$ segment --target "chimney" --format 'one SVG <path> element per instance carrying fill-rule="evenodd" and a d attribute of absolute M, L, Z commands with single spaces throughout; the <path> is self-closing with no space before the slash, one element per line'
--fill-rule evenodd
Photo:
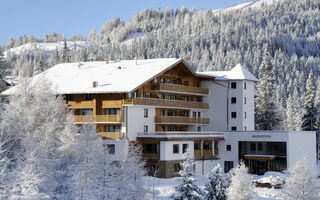
<path fill-rule="evenodd" d="M 93 81 L 93 83 L 92 87 L 94 88 L 98 87 L 98 81 Z"/>
<path fill-rule="evenodd" d="M 108 64 L 109 64 L 109 62 L 108 58 L 105 58 L 105 63 Z"/>

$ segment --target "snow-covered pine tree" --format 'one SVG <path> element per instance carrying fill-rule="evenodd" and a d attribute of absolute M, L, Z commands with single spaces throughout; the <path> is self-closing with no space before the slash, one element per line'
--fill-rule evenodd
<path fill-rule="evenodd" d="M 53 65 L 56 65 L 60 63 L 60 55 L 57 47 L 55 50 L 55 53 L 54 53 L 52 61 L 51 61 Z"/>
<path fill-rule="evenodd" d="M 71 58 L 70 54 L 70 50 L 67 44 L 67 42 L 68 41 L 64 40 L 64 43 L 62 51 L 61 60 L 59 60 L 63 63 L 69 63 L 70 61 L 70 56 Z"/>
<path fill-rule="evenodd" d="M 208 179 L 209 183 L 205 185 L 205 191 L 206 193 L 204 199 L 207 200 L 225 200 L 226 198 L 226 191 L 228 183 L 227 182 L 223 176 L 222 168 L 221 168 L 219 163 L 214 167 L 210 173 L 209 172 Z"/>
<path fill-rule="evenodd" d="M 226 192 L 227 198 L 229 200 L 248 200 L 253 199 L 254 193 L 250 175 L 248 174 L 248 170 L 244 163 L 239 163 L 239 165 L 235 169 L 232 174 L 230 178 L 231 182 Z"/>
<path fill-rule="evenodd" d="M 302 104 L 300 97 L 299 97 L 297 88 L 295 86 L 293 94 L 289 94 L 287 101 L 286 117 L 284 127 L 286 127 L 286 130 L 293 130 L 297 131 L 301 130 L 301 128 L 303 112 L 300 112 L 304 110 L 304 109 L 300 107 L 303 107 Z"/>
<path fill-rule="evenodd" d="M 3 91 L 5 88 L 4 82 L 3 81 L 5 77 L 5 72 L 8 67 L 8 63 L 4 57 L 2 49 L 0 47 L 0 91 Z"/>
<path fill-rule="evenodd" d="M 112 158 L 107 157 L 112 155 L 106 155 L 107 159 L 106 160 L 108 167 L 106 170 L 107 175 L 106 188 L 105 193 L 107 199 L 113 199 L 117 200 L 119 199 L 124 200 L 139 199 L 145 199 L 149 195 L 149 191 L 145 188 L 146 186 L 144 180 L 144 176 L 146 175 L 146 171 L 144 167 L 145 163 L 141 158 L 141 150 L 139 145 L 132 143 L 128 144 L 128 153 L 125 159 L 121 161 L 112 161 Z"/>
<path fill-rule="evenodd" d="M 302 122 L 301 129 L 305 131 L 312 131 L 317 130 L 316 122 L 317 120 L 317 112 L 318 112 L 315 105 L 315 96 L 316 98 L 315 89 L 316 89 L 315 86 L 313 74 L 313 73 L 312 69 L 309 74 L 308 79 L 306 85 L 306 91 L 303 98 L 304 98 L 304 104 L 305 112 L 302 118 Z"/>
<path fill-rule="evenodd" d="M 40 59 L 36 65 L 34 66 L 33 75 L 34 76 L 42 72 L 46 69 L 46 59 L 44 53 L 45 52 L 41 52 L 40 57 Z"/>
<path fill-rule="evenodd" d="M 28 84 L 21 84 L 14 95 L 10 98 L 10 102 L 5 108 L 1 123 L 1 129 L 7 134 L 11 134 L 17 137 L 19 142 L 15 145 L 14 154 L 17 162 L 13 168 L 16 180 L 14 180 L 17 187 L 11 191 L 16 191 L 15 196 L 21 196 L 18 198 L 26 198 L 33 199 L 37 196 L 36 200 L 45 196 L 48 198 L 59 198 L 67 193 L 65 175 L 65 168 L 68 164 L 68 160 L 63 157 L 60 148 L 62 146 L 61 135 L 66 133 L 70 126 L 75 126 L 66 122 L 68 115 L 67 111 L 67 106 L 62 97 L 56 95 L 52 93 L 49 84 L 44 80 L 40 80 L 36 85 L 32 87 Z M 31 187 L 33 197 L 29 197 Z"/>
<path fill-rule="evenodd" d="M 284 198 L 288 200 L 315 200 L 320 198 L 319 191 L 320 184 L 317 175 L 316 170 L 314 165 L 312 165 L 306 157 L 304 157 L 296 163 L 293 167 L 289 169 L 290 175 L 286 180 L 286 188 L 284 194 Z"/>
<path fill-rule="evenodd" d="M 257 97 L 256 112 L 256 125 L 258 129 L 263 130 L 271 130 L 277 127 L 279 120 L 276 113 L 275 94 L 275 78 L 272 72 L 273 68 L 272 66 L 271 59 L 267 45 L 265 45 L 264 48 L 263 60 L 259 69 L 260 79 L 258 87 L 258 92 L 259 96 Z"/>
<path fill-rule="evenodd" d="M 180 176 L 181 176 L 179 185 L 175 186 L 175 193 L 171 194 L 169 198 L 175 200 L 200 200 L 204 194 L 204 192 L 195 182 L 195 177 L 194 162 L 192 157 L 190 153 L 190 148 L 188 147 L 184 155 L 185 159 L 185 160 L 181 165 L 182 169 L 179 172 Z"/>
<path fill-rule="evenodd" d="M 104 167 L 108 168 L 105 164 L 105 153 L 101 138 L 96 133 L 95 124 L 83 124 L 80 129 L 79 133 L 74 134 L 74 139 L 72 151 L 73 151 L 74 159 L 73 163 L 71 167 L 72 175 L 72 192 L 75 199 L 83 200 L 90 199 L 103 199 L 104 185 Z"/>

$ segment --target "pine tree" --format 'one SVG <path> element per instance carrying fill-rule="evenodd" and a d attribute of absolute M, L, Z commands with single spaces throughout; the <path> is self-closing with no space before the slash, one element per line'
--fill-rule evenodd
<path fill-rule="evenodd" d="M 101 138 L 96 133 L 95 124 L 83 124 L 78 134 L 74 134 L 74 142 L 72 143 L 73 147 L 74 162 L 72 166 L 72 189 L 75 199 L 102 199 L 104 190 L 103 182 L 104 176 L 104 170 L 105 164 L 104 160 L 105 154 Z"/>
<path fill-rule="evenodd" d="M 263 130 L 273 130 L 279 124 L 279 120 L 276 113 L 275 94 L 275 80 L 274 76 L 272 72 L 273 69 L 271 61 L 271 58 L 269 54 L 268 47 L 264 45 L 264 51 L 263 60 L 261 65 L 259 69 L 259 73 L 261 78 L 258 87 L 258 93 L 259 95 L 257 99 L 256 112 L 256 124 L 258 129 Z"/>
<path fill-rule="evenodd" d="M 199 200 L 203 197 L 202 196 L 204 193 L 198 185 L 196 185 L 194 176 L 195 178 L 194 162 L 190 154 L 190 150 L 189 147 L 184 155 L 186 160 L 181 164 L 182 170 L 178 171 L 181 177 L 180 181 L 181 180 L 180 184 L 175 187 L 175 193 L 171 194 L 169 198 L 171 199 L 178 200 Z"/>
<path fill-rule="evenodd" d="M 309 74 L 309 75 L 306 86 L 306 91 L 304 95 L 304 104 L 305 112 L 302 118 L 302 122 L 301 129 L 306 131 L 310 131 L 317 130 L 316 124 L 316 120 L 317 110 L 315 104 L 315 87 L 312 69 Z"/>
<path fill-rule="evenodd" d="M 248 174 L 248 170 L 244 163 L 239 163 L 239 164 L 232 174 L 230 179 L 231 181 L 230 185 L 227 189 L 226 193 L 227 197 L 228 200 L 248 200 L 253 199 L 254 193 L 250 175 Z"/>
<path fill-rule="evenodd" d="M 56 47 L 55 53 L 53 59 L 53 64 L 56 65 L 60 63 L 60 57 L 58 49 Z"/>
<path fill-rule="evenodd" d="M 301 130 L 302 118 L 303 110 L 304 110 L 299 96 L 297 88 L 295 86 L 293 94 L 289 94 L 289 96 L 287 100 L 287 104 L 286 115 L 285 124 L 286 130 L 290 130 L 299 131 Z"/>
<path fill-rule="evenodd" d="M 316 170 L 314 165 L 312 165 L 306 157 L 304 157 L 296 163 L 293 167 L 289 169 L 290 175 L 286 180 L 286 188 L 284 194 L 285 199 L 292 200 L 315 200 L 320 198 L 319 191 L 320 184 L 317 175 Z"/>
<path fill-rule="evenodd" d="M 4 57 L 2 50 L 0 48 L 0 91 L 3 91 L 5 88 L 4 82 L 3 81 L 5 77 L 5 72 L 8 67 L 8 63 Z"/>
<path fill-rule="evenodd" d="M 70 61 L 70 50 L 68 46 L 67 47 L 67 42 L 68 41 L 64 40 L 64 44 L 61 57 L 61 62 L 64 63 L 69 63 Z"/>
<path fill-rule="evenodd" d="M 40 56 L 40 60 L 39 61 L 35 66 L 33 71 L 33 75 L 36 75 L 42 72 L 46 69 L 46 61 L 44 53 L 42 52 Z"/>
<path fill-rule="evenodd" d="M 206 184 L 205 188 L 206 194 L 204 199 L 207 200 L 225 200 L 226 198 L 226 194 L 227 182 L 223 176 L 222 171 L 222 167 L 221 169 L 220 164 L 217 165 L 217 166 L 213 168 L 211 172 L 209 173 L 208 178 L 209 183 L 207 184 Z"/>

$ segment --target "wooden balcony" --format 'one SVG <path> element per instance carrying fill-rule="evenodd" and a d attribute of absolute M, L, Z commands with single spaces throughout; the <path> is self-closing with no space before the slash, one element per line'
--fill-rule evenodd
<path fill-rule="evenodd" d="M 186 108 L 205 109 L 209 109 L 209 104 L 200 102 L 185 101 L 171 100 L 166 99 L 150 98 L 146 98 L 134 97 L 136 98 L 128 99 L 125 102 L 125 104 L 140 105 L 145 105 L 161 107 L 176 108 Z"/>
<path fill-rule="evenodd" d="M 142 157 L 143 159 L 152 160 L 159 160 L 160 158 L 160 153 L 156 154 L 157 153 L 142 153 Z"/>
<path fill-rule="evenodd" d="M 94 101 L 92 100 L 85 100 L 81 101 L 67 101 L 67 105 L 68 104 L 70 105 L 72 109 L 81 109 L 94 108 Z"/>
<path fill-rule="evenodd" d="M 162 124 L 209 124 L 209 118 L 192 118 L 188 117 L 170 116 L 157 116 L 159 117 L 155 117 L 155 123 Z"/>
<path fill-rule="evenodd" d="M 121 123 L 121 116 L 119 115 L 91 115 L 93 116 L 87 115 L 75 115 L 75 122 L 78 123 L 84 123 L 88 122 L 95 123 Z"/>
<path fill-rule="evenodd" d="M 98 132 L 98 133 L 102 138 L 107 139 L 119 140 L 123 138 L 124 134 L 119 132 Z"/>
<path fill-rule="evenodd" d="M 176 84 L 160 83 L 155 86 L 155 90 L 164 91 L 168 91 L 168 92 L 189 94 L 202 95 L 207 95 L 209 94 L 209 90 L 208 88 L 204 88 L 194 87 L 182 85 Z"/>

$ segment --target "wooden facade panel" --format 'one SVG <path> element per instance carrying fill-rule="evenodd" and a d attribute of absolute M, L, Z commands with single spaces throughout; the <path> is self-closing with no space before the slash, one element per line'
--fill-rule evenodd
<path fill-rule="evenodd" d="M 71 105 L 72 109 L 85 109 L 90 108 L 94 109 L 95 105 L 93 100 L 85 100 L 81 101 L 68 101 L 67 104 Z"/>
<path fill-rule="evenodd" d="M 124 102 L 123 100 L 102 100 L 102 104 L 101 108 L 103 109 L 106 108 L 122 108 L 122 106 Z"/>
<path fill-rule="evenodd" d="M 102 138 L 107 139 L 119 140 L 123 138 L 124 134 L 123 136 L 123 133 L 117 132 L 98 132 L 98 133 Z"/>

